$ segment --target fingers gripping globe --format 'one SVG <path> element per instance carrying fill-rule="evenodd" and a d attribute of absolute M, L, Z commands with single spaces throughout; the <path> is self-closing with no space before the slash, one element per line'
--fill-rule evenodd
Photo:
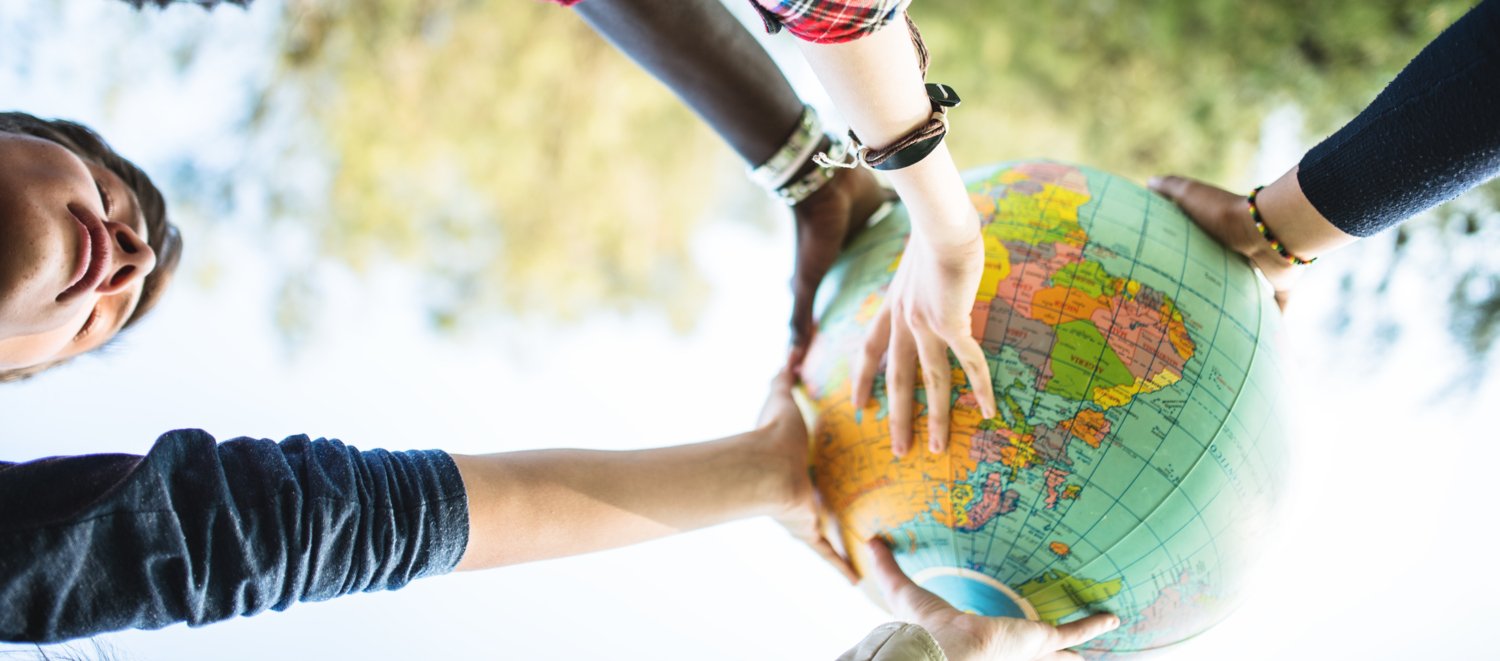
<path fill-rule="evenodd" d="M 851 403 L 851 368 L 900 259 L 910 228 L 905 210 L 896 204 L 845 252 L 820 291 L 820 331 L 803 364 L 803 383 L 813 421 L 812 448 L 814 480 L 847 549 L 877 534 L 889 541 L 901 566 L 915 581 L 966 611 L 1062 623 L 1106 610 L 1121 617 L 1122 627 L 1085 645 L 1089 656 L 1128 658 L 1172 645 L 1213 627 L 1231 611 L 1274 522 L 1287 471 L 1287 430 L 1282 421 L 1279 315 L 1269 293 L 1242 258 L 1223 249 L 1167 201 L 1124 179 L 1089 168 L 1052 162 L 1018 162 L 985 167 L 965 175 L 983 226 L 987 264 L 973 310 L 973 324 L 992 371 L 998 416 L 984 418 L 960 368 L 951 363 L 955 389 L 948 451 L 930 454 L 919 423 L 912 453 L 898 460 L 891 451 L 884 384 L 877 378 L 872 406 L 857 411 Z"/>

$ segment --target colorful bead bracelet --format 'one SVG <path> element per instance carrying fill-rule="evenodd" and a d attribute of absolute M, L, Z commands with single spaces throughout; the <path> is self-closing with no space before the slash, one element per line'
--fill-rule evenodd
<path fill-rule="evenodd" d="M 1260 235 L 1266 239 L 1273 249 L 1291 265 L 1297 266 L 1313 264 L 1318 258 L 1307 259 L 1305 260 L 1293 254 L 1278 240 L 1265 223 L 1257 206 L 1256 200 L 1257 196 L 1264 186 L 1258 186 L 1246 198 L 1249 212 Z"/>

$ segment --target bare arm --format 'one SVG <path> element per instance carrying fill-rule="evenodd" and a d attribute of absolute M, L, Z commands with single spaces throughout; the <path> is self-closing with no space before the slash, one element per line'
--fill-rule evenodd
<path fill-rule="evenodd" d="M 801 101 L 764 50 L 723 5 L 713 0 L 588 0 L 577 5 L 576 11 L 598 32 L 672 90 L 719 133 L 749 164 L 758 164 L 770 158 L 792 132 L 803 109 Z"/>
<path fill-rule="evenodd" d="M 757 41 L 718 0 L 588 0 L 577 5 L 575 10 L 591 27 L 662 82 L 698 114 L 752 167 L 763 164 L 779 151 L 799 125 L 804 104 Z M 791 323 L 793 352 L 790 361 L 795 366 L 813 336 L 813 305 L 819 284 L 842 248 L 882 204 L 887 196 L 873 176 L 863 171 L 840 171 L 825 185 L 792 208 L 797 234 L 797 254 L 792 286 L 794 299 Z M 794 181 L 809 173 L 813 166 L 809 160 L 793 177 Z"/>
<path fill-rule="evenodd" d="M 913 129 L 927 122 L 932 112 L 916 54 L 905 21 L 893 20 L 873 34 L 852 41 L 830 44 L 799 41 L 799 48 L 860 140 L 874 148 L 892 144 Z M 913 218 L 913 231 L 940 250 L 964 245 L 978 238 L 977 214 L 968 201 L 966 190 L 945 142 L 917 164 L 886 173 Z"/>
<path fill-rule="evenodd" d="M 1149 183 L 1152 189 L 1174 201 L 1201 227 L 1224 246 L 1247 257 L 1273 287 L 1278 305 L 1285 309 L 1292 288 L 1305 269 L 1288 263 L 1257 230 L 1247 208 L 1246 197 L 1189 178 L 1167 176 L 1154 178 Z M 1305 259 L 1311 259 L 1356 241 L 1357 237 L 1345 233 L 1327 219 L 1308 201 L 1298 181 L 1298 168 L 1294 167 L 1260 191 L 1256 201 L 1267 226 L 1290 253 Z"/>
<path fill-rule="evenodd" d="M 1444 201 L 1500 173 L 1500 125 L 1493 121 L 1493 108 L 1500 99 L 1500 51 L 1495 45 L 1500 29 L 1500 0 L 1483 1 L 1423 49 L 1359 116 L 1304 155 L 1300 163 L 1260 191 L 1256 201 L 1265 225 L 1289 254 L 1307 261 L 1370 235 Z M 1284 307 L 1295 280 L 1305 269 L 1290 264 L 1257 230 L 1247 208 L 1245 197 L 1192 179 L 1171 176 L 1152 179 L 1151 188 L 1175 201 L 1194 221 L 1225 246 L 1249 258 L 1275 287 L 1278 303 Z"/>
<path fill-rule="evenodd" d="M 468 496 L 469 540 L 457 570 L 479 569 L 614 548 L 753 516 L 770 515 L 852 581 L 857 579 L 854 570 L 823 535 L 815 496 L 807 468 L 808 432 L 800 411 L 791 398 L 792 375 L 786 369 L 775 379 L 754 431 L 708 442 L 636 451 L 547 450 L 475 456 L 453 456 Z"/>
<path fill-rule="evenodd" d="M 776 474 L 786 466 L 785 453 L 779 456 L 767 431 L 759 430 L 723 439 L 682 446 L 620 452 L 560 449 L 455 457 L 469 497 L 470 541 L 458 570 L 478 569 L 565 556 L 623 546 L 747 517 L 772 513 L 784 507 L 785 476 Z"/>
<path fill-rule="evenodd" d="M 885 355 L 892 452 L 901 457 L 914 445 L 915 387 L 919 373 L 926 392 L 928 449 L 933 453 L 946 451 L 951 405 L 947 393 L 953 388 L 948 351 L 957 358 L 986 418 L 996 415 L 989 366 L 971 330 L 971 311 L 985 263 L 977 213 L 944 141 L 918 163 L 886 173 L 912 218 L 912 236 L 881 312 L 867 335 L 865 351 L 855 371 L 854 401 L 859 408 L 869 404 L 875 371 Z M 851 41 L 828 44 L 798 41 L 803 54 L 862 142 L 873 148 L 884 148 L 929 121 L 933 109 L 924 87 L 921 68 L 906 22 L 899 16 L 873 33 Z"/>

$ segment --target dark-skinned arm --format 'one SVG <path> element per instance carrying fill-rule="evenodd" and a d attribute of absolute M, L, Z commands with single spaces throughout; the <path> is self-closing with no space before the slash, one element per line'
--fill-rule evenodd
<path fill-rule="evenodd" d="M 576 5 L 575 10 L 597 32 L 669 88 L 719 133 L 749 165 L 765 162 L 782 146 L 797 124 L 804 104 L 760 45 L 721 3 L 708 0 L 587 0 Z"/>

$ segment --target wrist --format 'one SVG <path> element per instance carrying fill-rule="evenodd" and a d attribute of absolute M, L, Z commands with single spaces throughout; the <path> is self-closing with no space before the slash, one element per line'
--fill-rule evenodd
<path fill-rule="evenodd" d="M 1297 177 L 1298 167 L 1293 168 L 1262 189 L 1256 197 L 1256 205 L 1266 226 L 1289 253 L 1306 261 L 1355 241 L 1357 237 L 1346 234 L 1325 218 L 1304 195 Z M 1285 261 L 1264 239 L 1257 242 L 1258 259 L 1262 257 Z"/>
<path fill-rule="evenodd" d="M 887 173 L 888 178 L 910 214 L 913 238 L 941 251 L 966 247 L 980 239 L 979 216 L 970 200 L 968 192 L 945 144 L 941 145 L 920 162 L 904 169 Z"/>
<path fill-rule="evenodd" d="M 805 426 L 798 428 L 789 421 L 777 419 L 765 423 L 741 437 L 744 441 L 739 460 L 751 473 L 752 495 L 754 515 L 777 515 L 798 505 L 806 495 L 804 491 L 809 488 L 806 433 Z"/>

